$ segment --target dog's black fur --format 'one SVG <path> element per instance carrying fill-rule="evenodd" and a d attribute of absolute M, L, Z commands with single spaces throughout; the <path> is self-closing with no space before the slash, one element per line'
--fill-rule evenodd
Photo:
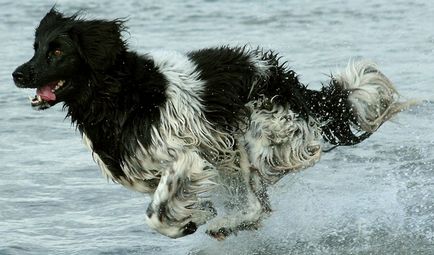
<path fill-rule="evenodd" d="M 123 180 L 133 182 L 122 169 L 126 157 L 134 154 L 140 145 L 147 149 L 153 144 L 151 130 L 159 127 L 162 118 L 160 110 L 168 100 L 166 93 L 169 83 L 166 77 L 160 72 L 153 59 L 147 55 L 140 55 L 128 49 L 126 42 L 122 38 L 122 33 L 125 29 L 123 20 L 85 20 L 75 15 L 67 17 L 53 9 L 41 21 L 35 33 L 34 56 L 26 63 L 17 68 L 13 74 L 16 85 L 22 88 L 36 88 L 40 90 L 53 82 L 64 80 L 66 84 L 54 93 L 56 100 L 40 100 L 34 104 L 36 108 L 43 109 L 60 102 L 64 103 L 68 115 L 82 133 L 86 135 L 91 142 L 93 152 L 99 156 L 115 180 Z M 302 119 L 314 118 L 326 123 L 322 128 L 324 138 L 333 144 L 344 145 L 356 144 L 366 138 L 370 132 L 358 137 L 350 127 L 357 119 L 348 102 L 349 91 L 337 86 L 334 79 L 320 91 L 309 90 L 306 86 L 300 83 L 295 73 L 287 68 L 285 63 L 279 63 L 279 57 L 271 51 L 226 46 L 190 52 L 186 55 L 197 67 L 198 78 L 204 82 L 204 89 L 200 99 L 206 120 L 217 132 L 237 133 L 248 114 L 247 103 L 263 97 L 273 99 L 273 104 L 287 106 Z M 258 80 L 257 69 L 251 58 L 252 55 L 259 56 L 259 60 L 268 66 L 268 74 Z M 158 184 L 157 179 L 146 184 L 155 189 Z M 190 224 L 183 234 L 194 232 L 195 228 Z"/>

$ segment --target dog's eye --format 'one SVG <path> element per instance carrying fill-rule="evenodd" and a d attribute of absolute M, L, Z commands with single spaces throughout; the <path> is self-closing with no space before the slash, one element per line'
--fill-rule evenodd
<path fill-rule="evenodd" d="M 59 49 L 55 49 L 53 52 L 54 55 L 58 57 L 62 55 L 64 53 Z"/>

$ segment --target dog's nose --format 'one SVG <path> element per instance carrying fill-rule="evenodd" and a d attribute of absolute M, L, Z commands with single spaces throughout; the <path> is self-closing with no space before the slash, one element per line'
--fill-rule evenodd
<path fill-rule="evenodd" d="M 24 78 L 24 74 L 22 72 L 18 71 L 14 71 L 12 74 L 13 78 L 15 82 L 22 82 Z"/>

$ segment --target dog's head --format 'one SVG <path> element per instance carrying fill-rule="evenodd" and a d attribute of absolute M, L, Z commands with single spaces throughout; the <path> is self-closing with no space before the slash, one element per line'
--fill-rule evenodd
<path fill-rule="evenodd" d="M 91 94 L 89 84 L 90 79 L 98 73 L 106 71 L 115 63 L 117 57 L 126 47 L 121 37 L 122 21 L 118 20 L 111 21 L 103 20 L 84 20 L 75 15 L 67 17 L 52 8 L 41 21 L 36 30 L 34 45 L 34 55 L 30 60 L 17 68 L 12 75 L 16 86 L 22 88 L 36 88 L 36 95 L 31 101 L 32 106 L 38 109 L 45 109 L 59 102 L 73 102 Z"/>

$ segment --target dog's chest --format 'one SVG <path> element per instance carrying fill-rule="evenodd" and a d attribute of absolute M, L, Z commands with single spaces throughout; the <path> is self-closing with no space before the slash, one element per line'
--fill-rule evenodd
<path fill-rule="evenodd" d="M 107 154 L 110 150 L 103 150 L 95 151 L 93 147 L 93 141 L 88 137 L 86 133 L 83 133 L 83 141 L 85 145 L 92 153 L 93 158 L 99 166 L 103 175 L 110 179 L 123 185 L 134 189 L 141 192 L 152 192 L 158 183 L 164 169 L 167 168 L 169 160 L 161 152 L 153 151 L 154 152 L 137 149 L 129 152 L 119 159 L 114 160 Z M 120 144 L 112 144 L 112 146 L 123 146 Z"/>

